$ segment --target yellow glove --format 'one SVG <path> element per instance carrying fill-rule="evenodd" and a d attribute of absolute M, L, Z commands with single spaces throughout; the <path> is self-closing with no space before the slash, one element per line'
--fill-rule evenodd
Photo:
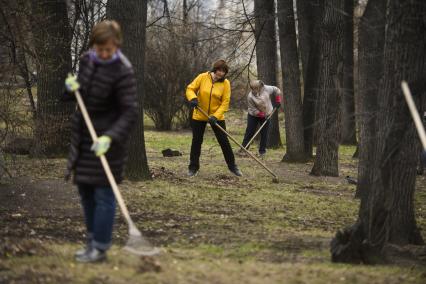
<path fill-rule="evenodd" d="M 94 151 L 96 156 L 99 157 L 103 155 L 109 150 L 111 142 L 111 138 L 108 136 L 103 135 L 105 136 L 100 136 L 97 141 L 94 142 L 91 148 L 92 151 Z"/>
<path fill-rule="evenodd" d="M 68 74 L 68 76 L 65 81 L 65 86 L 68 92 L 73 92 L 77 91 L 80 87 L 80 85 L 77 80 L 77 76 L 76 75 Z"/>

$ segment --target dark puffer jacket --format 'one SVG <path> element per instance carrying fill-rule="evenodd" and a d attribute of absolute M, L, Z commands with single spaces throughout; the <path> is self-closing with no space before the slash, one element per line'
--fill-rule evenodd
<path fill-rule="evenodd" d="M 106 135 L 112 138 L 111 146 L 106 156 L 114 176 L 118 183 L 122 181 L 124 164 L 127 158 L 128 139 L 132 128 L 138 117 L 138 109 L 136 93 L 136 82 L 133 69 L 127 58 L 119 52 L 117 59 L 106 64 L 97 62 L 88 52 L 81 58 L 78 79 L 80 86 L 80 92 L 98 136 Z M 76 110 L 72 120 L 71 148 L 68 160 L 66 178 L 69 178 L 72 172 L 74 173 L 74 182 L 78 184 L 86 184 L 102 186 L 109 184 L 99 159 L 90 149 L 93 143 L 80 110 Z M 64 94 L 64 99 L 76 99 L 72 94 Z"/>

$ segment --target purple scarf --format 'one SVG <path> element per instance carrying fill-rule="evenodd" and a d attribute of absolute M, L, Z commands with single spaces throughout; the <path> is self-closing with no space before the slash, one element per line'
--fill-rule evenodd
<path fill-rule="evenodd" d="M 104 60 L 99 58 L 95 51 L 96 50 L 91 49 L 90 51 L 89 49 L 89 55 L 91 60 L 96 63 L 99 64 L 105 65 L 113 63 L 119 59 L 121 51 L 119 50 L 117 50 L 110 59 Z"/>

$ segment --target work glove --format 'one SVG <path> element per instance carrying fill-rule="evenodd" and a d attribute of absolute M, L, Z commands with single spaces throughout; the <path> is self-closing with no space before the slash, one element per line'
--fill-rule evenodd
<path fill-rule="evenodd" d="M 422 153 L 421 157 L 422 159 L 423 166 L 426 167 L 426 151 L 425 149 Z"/>
<path fill-rule="evenodd" d="M 94 151 L 96 156 L 99 157 L 103 155 L 109 150 L 111 142 L 111 138 L 108 136 L 102 135 L 104 136 L 100 136 L 93 144 L 91 148 L 92 151 Z"/>
<path fill-rule="evenodd" d="M 276 108 L 280 108 L 281 106 L 281 97 L 280 95 L 276 95 L 275 97 L 275 101 L 273 103 L 273 107 Z"/>
<path fill-rule="evenodd" d="M 65 86 L 67 91 L 69 92 L 73 92 L 77 91 L 80 87 L 80 85 L 77 80 L 77 76 L 76 75 L 68 74 L 68 76 L 65 81 Z"/>
<path fill-rule="evenodd" d="M 191 108 L 195 108 L 198 107 L 198 100 L 199 99 L 195 98 L 189 101 L 189 105 Z"/>
<path fill-rule="evenodd" d="M 256 116 L 260 118 L 265 118 L 265 113 L 261 111 L 259 111 Z"/>
<path fill-rule="evenodd" d="M 212 115 L 213 116 L 209 116 L 208 120 L 211 125 L 215 125 L 217 122 L 217 118 L 216 117 Z"/>

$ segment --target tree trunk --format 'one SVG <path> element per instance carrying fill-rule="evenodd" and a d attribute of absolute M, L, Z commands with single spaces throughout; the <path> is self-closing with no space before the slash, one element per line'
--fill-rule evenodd
<path fill-rule="evenodd" d="M 376 137 L 376 118 L 378 106 L 377 103 L 380 79 L 383 75 L 383 64 L 384 60 L 383 56 L 385 36 L 385 26 L 386 16 L 383 11 L 386 11 L 386 1 L 380 0 L 370 0 L 360 21 L 359 30 L 359 87 L 360 105 L 359 116 L 360 138 L 359 153 L 358 180 L 356 197 L 360 197 L 363 192 L 367 194 L 372 185 L 373 179 L 372 175 L 373 171 L 373 164 L 370 159 L 374 156 Z"/>
<path fill-rule="evenodd" d="M 254 3 L 255 23 L 256 49 L 257 66 L 258 78 L 268 85 L 277 85 L 276 74 L 277 50 L 277 46 L 275 28 L 275 11 L 274 0 L 255 0 Z M 276 112 L 271 119 L 271 122 L 269 128 L 267 148 L 279 148 L 282 144 L 280 137 L 278 117 L 278 112 Z"/>
<path fill-rule="evenodd" d="M 333 260 L 338 261 L 375 263 L 379 260 L 383 262 L 393 262 L 397 256 L 406 257 L 407 255 L 394 255 L 393 246 L 401 247 L 400 253 L 404 254 L 404 245 L 423 245 L 424 243 L 416 223 L 414 211 L 414 196 L 416 176 L 416 163 L 418 158 L 419 140 L 413 123 L 401 91 L 400 82 L 405 79 L 413 86 L 423 86 L 414 92 L 414 99 L 418 105 L 421 97 L 426 95 L 423 81 L 426 75 L 426 41 L 423 16 L 426 12 L 426 3 L 420 0 L 414 1 L 395 0 L 389 1 L 388 16 L 386 23 L 383 74 L 379 87 L 377 117 L 376 123 L 377 129 L 377 138 L 374 155 L 369 160 L 374 165 L 373 172 L 373 182 L 367 193 L 362 195 L 361 203 L 357 225 L 342 235 L 338 233 L 332 243 Z"/>
<path fill-rule="evenodd" d="M 356 137 L 355 110 L 354 87 L 354 7 L 355 5 L 354 0 L 346 0 L 344 6 L 344 12 L 345 10 L 344 18 L 343 65 L 343 87 L 342 108 L 341 143 L 347 145 L 356 145 L 357 141 Z"/>
<path fill-rule="evenodd" d="M 305 162 L 306 158 L 304 146 L 302 104 L 300 80 L 301 73 L 299 67 L 299 54 L 297 44 L 295 24 L 294 15 L 293 0 L 278 0 L 278 12 L 279 34 L 280 45 L 284 101 L 285 122 L 286 140 L 286 153 L 282 160 L 289 162 Z"/>
<path fill-rule="evenodd" d="M 301 1 L 296 1 L 297 13 L 298 35 L 298 39 L 302 69 L 302 82 L 304 87 L 307 81 L 308 67 L 310 52 L 312 43 L 311 40 L 313 33 L 315 14 L 315 9 L 312 5 L 312 0 L 305 0 Z"/>
<path fill-rule="evenodd" d="M 313 151 L 313 133 L 315 125 L 315 111 L 316 95 L 318 88 L 318 75 L 320 55 L 319 50 L 319 10 L 315 0 L 310 0 L 306 1 L 297 1 L 298 24 L 299 38 L 299 48 L 301 53 L 301 57 L 303 74 L 303 118 L 304 140 L 305 155 L 308 157 L 312 157 Z M 316 52 L 309 52 L 313 50 Z"/>
<path fill-rule="evenodd" d="M 123 51 L 128 57 L 134 68 L 137 80 L 139 111 L 139 119 L 130 139 L 129 156 L 126 167 L 126 174 L 129 179 L 139 179 L 146 180 L 151 178 L 146 155 L 144 133 L 143 107 L 144 105 L 144 69 L 145 55 L 146 33 L 147 5 L 147 0 L 140 1 L 136 0 L 108 0 L 107 13 L 108 17 L 117 20 L 121 25 L 124 37 Z"/>
<path fill-rule="evenodd" d="M 340 123 L 340 102 L 343 72 L 343 56 L 342 47 L 344 17 L 341 12 L 343 9 L 343 1 L 339 0 L 335 0 L 329 1 L 321 0 L 320 5 L 322 11 L 321 15 L 320 28 L 321 61 L 319 71 L 319 89 L 316 107 L 316 111 L 318 124 L 317 128 L 318 134 L 318 143 L 314 165 L 311 174 L 319 176 L 339 176 L 338 165 L 339 133 Z"/>
<path fill-rule="evenodd" d="M 60 94 L 64 91 L 64 82 L 67 72 L 71 72 L 71 55 L 70 51 L 71 39 L 67 14 L 67 8 L 66 1 L 32 0 L 31 5 L 34 17 L 32 28 L 37 55 L 38 68 L 37 99 L 37 110 L 35 136 L 37 141 L 33 150 L 33 153 L 38 156 L 46 156 L 51 157 L 65 154 L 68 149 L 67 139 L 70 135 L 70 118 L 75 106 L 71 104 L 65 104 L 59 101 Z"/>

